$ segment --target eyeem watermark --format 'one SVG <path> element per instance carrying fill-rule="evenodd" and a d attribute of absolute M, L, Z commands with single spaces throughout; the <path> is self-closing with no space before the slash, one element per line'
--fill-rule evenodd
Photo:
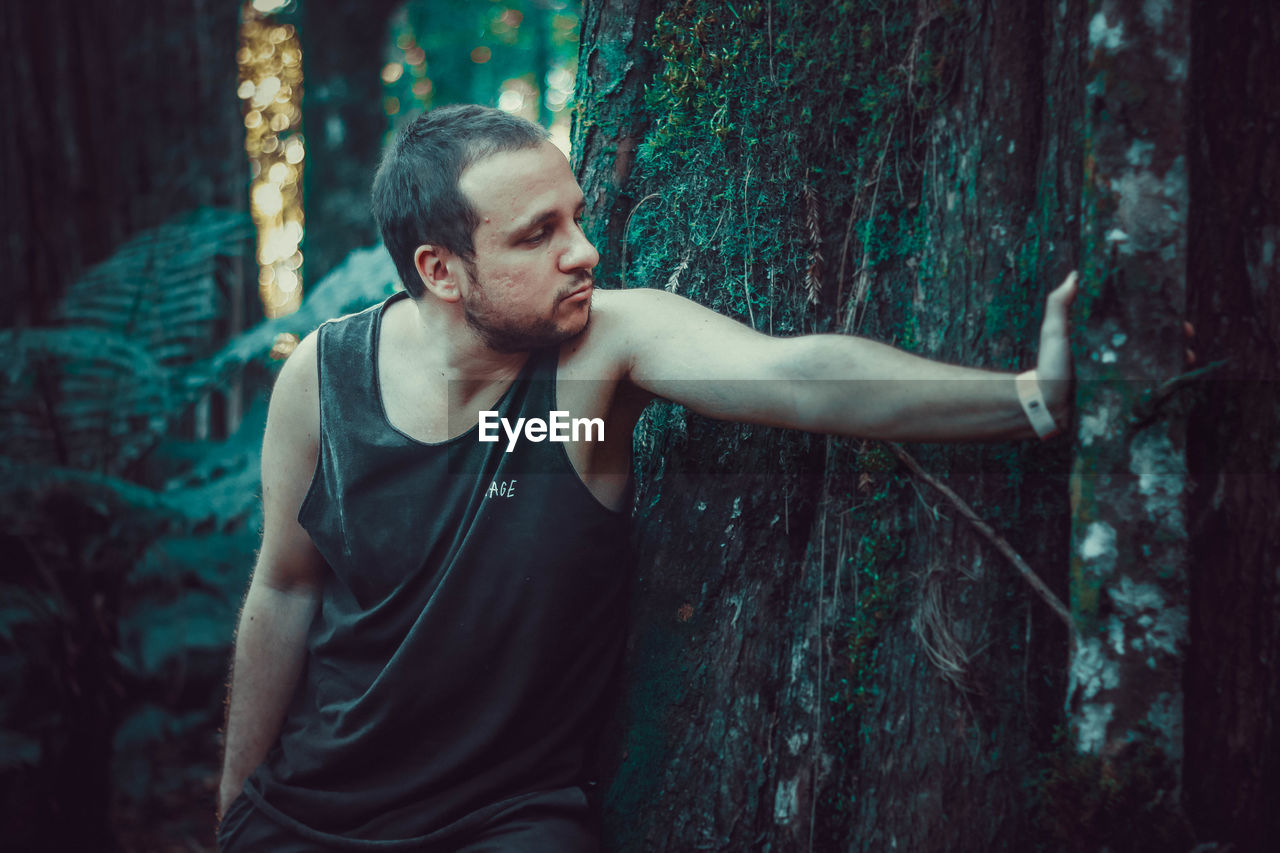
<path fill-rule="evenodd" d="M 604 420 L 600 418 L 571 418 L 568 411 L 557 410 L 549 412 L 549 419 L 533 418 L 517 418 L 513 424 L 496 411 L 481 410 L 479 420 L 479 441 L 492 443 L 501 440 L 497 429 L 500 425 L 507 437 L 507 446 L 505 452 L 509 453 L 514 449 L 522 435 L 526 440 L 537 443 L 546 440 L 557 442 L 604 441 Z"/>

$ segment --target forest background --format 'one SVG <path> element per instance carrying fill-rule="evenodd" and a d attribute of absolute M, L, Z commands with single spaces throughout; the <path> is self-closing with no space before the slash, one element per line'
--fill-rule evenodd
<path fill-rule="evenodd" d="M 1012 371 L 1031 365 L 1044 292 L 1070 269 L 1083 271 L 1075 337 L 1076 415 L 1065 437 L 1047 443 L 902 447 L 714 423 L 672 406 L 654 406 L 636 436 L 638 569 L 625 703 L 616 725 L 603 797 L 609 850 L 1258 850 L 1279 831 L 1280 579 L 1277 410 L 1280 81 L 1266 63 L 1280 45 L 1280 8 L 1263 0 L 1057 0 L 1050 2 L 919 0 L 589 0 L 580 10 L 554 0 L 225 2 L 21 0 L 0 10 L 5 239 L 1 391 L 0 797 L 11 850 L 211 850 L 218 732 L 232 626 L 258 541 L 257 464 L 266 389 L 297 335 L 392 292 L 394 274 L 365 211 L 368 182 L 387 132 L 425 106 L 463 100 L 502 105 L 555 127 L 584 188 L 604 285 L 675 290 L 770 333 L 857 332 L 933 357 Z"/>

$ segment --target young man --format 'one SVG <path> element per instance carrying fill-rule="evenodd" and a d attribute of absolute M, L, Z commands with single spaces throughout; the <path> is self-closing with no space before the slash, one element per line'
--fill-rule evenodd
<path fill-rule="evenodd" d="M 273 394 L 263 450 L 264 537 L 239 624 L 227 724 L 219 838 L 225 850 L 355 849 L 589 851 L 599 844 L 585 795 L 593 742 L 603 724 L 623 642 L 631 433 L 645 405 L 656 396 L 674 400 L 704 415 L 830 433 L 917 441 L 1016 438 L 1045 433 L 1066 417 L 1069 370 L 1067 322 L 1075 275 L 1049 296 L 1035 380 L 931 362 L 864 339 L 835 335 L 773 339 L 675 295 L 653 290 L 592 292 L 597 253 L 580 228 L 584 199 L 566 160 L 538 127 L 495 110 L 459 106 L 434 111 L 409 125 L 386 155 L 372 189 L 374 212 L 407 291 L 374 308 L 326 324 L 305 339 L 283 368 Z"/>

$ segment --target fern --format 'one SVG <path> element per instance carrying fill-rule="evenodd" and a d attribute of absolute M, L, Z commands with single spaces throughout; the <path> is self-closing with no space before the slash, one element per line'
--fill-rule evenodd
<path fill-rule="evenodd" d="M 193 402 L 198 391 L 186 384 L 183 368 L 207 354 L 218 315 L 217 257 L 239 252 L 248 233 L 247 219 L 239 213 L 205 210 L 138 235 L 72 285 L 55 315 L 57 326 L 0 333 L 0 359 L 9 366 L 0 380 L 0 434 L 4 439 L 3 455 L 21 460 L 119 474 L 157 443 L 171 424 Z"/>
<path fill-rule="evenodd" d="M 397 285 L 394 267 L 382 247 L 357 251 L 314 288 L 296 314 L 259 324 L 211 353 L 222 302 L 216 275 L 220 256 L 240 251 L 248 223 L 238 214 L 204 210 L 135 237 L 70 287 L 51 327 L 0 331 L 0 534 L 11 548 L 11 566 L 0 577 L 0 750 L 8 754 L 0 772 L 59 761 L 65 728 L 88 702 L 118 716 L 117 768 L 145 767 L 153 737 L 212 726 L 219 704 L 198 712 L 169 710 L 154 701 L 176 671 L 219 684 L 234 613 L 256 541 L 260 442 L 266 406 L 250 404 L 240 431 L 224 441 L 182 445 L 190 462 L 155 489 L 129 479 L 133 463 L 157 446 L 169 452 L 171 427 L 201 395 L 270 350 L 278 333 L 305 334 L 325 319 L 365 307 L 391 293 Z M 63 659 L 65 649 L 96 647 L 108 651 L 96 682 Z M 151 690 L 153 699 L 138 705 L 137 690 Z"/>

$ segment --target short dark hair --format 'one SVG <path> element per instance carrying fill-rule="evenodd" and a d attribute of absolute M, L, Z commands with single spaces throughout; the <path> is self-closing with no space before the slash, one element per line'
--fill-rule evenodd
<path fill-rule="evenodd" d="M 408 292 L 417 298 L 425 290 L 414 264 L 414 253 L 419 245 L 430 244 L 447 248 L 469 263 L 474 261 L 473 235 L 479 218 L 458 185 L 460 176 L 472 163 L 496 153 L 536 148 L 549 138 L 548 132 L 539 125 L 497 109 L 475 105 L 456 105 L 430 110 L 404 127 L 384 154 L 372 185 L 371 208 L 386 247 Z"/>

